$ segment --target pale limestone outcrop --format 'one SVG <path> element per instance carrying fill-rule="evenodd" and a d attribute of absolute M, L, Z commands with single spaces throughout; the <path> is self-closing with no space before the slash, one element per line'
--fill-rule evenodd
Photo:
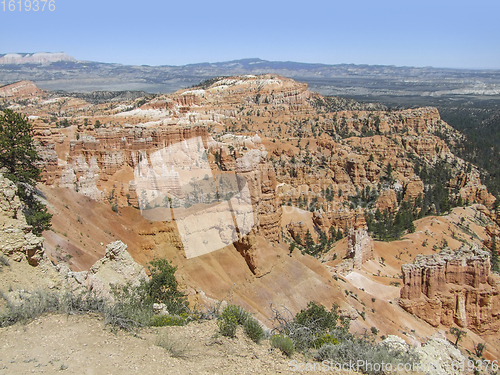
<path fill-rule="evenodd" d="M 393 335 L 387 335 L 389 336 L 378 344 L 394 351 L 406 353 L 409 352 L 418 355 L 419 359 L 418 368 L 411 364 L 415 371 L 419 370 L 423 373 L 428 374 L 433 374 L 446 375 L 450 374 L 457 375 L 462 374 L 461 365 L 462 363 L 466 369 L 467 365 L 466 359 L 457 348 L 448 341 L 445 337 L 438 334 L 434 334 L 424 343 L 412 349 L 401 337 Z"/>
<path fill-rule="evenodd" d="M 62 263 L 57 266 L 60 273 L 65 279 L 69 288 L 74 291 L 83 291 L 90 290 L 95 292 L 108 299 L 112 299 L 112 288 L 115 286 L 125 285 L 129 284 L 135 286 L 139 285 L 143 281 L 147 281 L 148 277 L 143 267 L 135 262 L 127 250 L 127 245 L 120 241 L 116 241 L 107 245 L 105 256 L 99 260 L 91 267 L 89 271 L 72 272 L 66 264 Z"/>
<path fill-rule="evenodd" d="M 348 238 L 348 243 L 347 258 L 353 259 L 353 265 L 354 269 L 361 269 L 362 264 L 370 260 L 374 259 L 374 243 L 372 238 L 368 234 L 366 226 L 350 227 Z"/>
<path fill-rule="evenodd" d="M 467 368 L 467 358 L 462 355 L 459 349 L 449 342 L 446 338 L 438 334 L 435 334 L 426 342 L 419 347 L 415 348 L 414 352 L 419 356 L 421 365 L 426 374 L 453 375 L 458 375 L 463 374 L 461 367 L 463 363 L 466 370 Z"/>
<path fill-rule="evenodd" d="M 43 257 L 43 237 L 38 237 L 32 233 L 32 227 L 26 223 L 26 219 L 22 211 L 22 206 L 17 193 L 17 186 L 11 181 L 0 174 L 0 252 L 8 256 L 15 261 L 21 261 L 25 259 L 32 265 L 36 266 Z"/>
<path fill-rule="evenodd" d="M 380 342 L 379 345 L 387 347 L 388 349 L 397 351 L 402 352 L 407 352 L 410 348 L 406 341 L 401 338 L 401 337 L 393 335 L 388 335 L 385 339 Z"/>
<path fill-rule="evenodd" d="M 359 211 L 355 218 L 353 226 L 349 228 L 348 237 L 348 247 L 346 254 L 342 263 L 334 267 L 335 272 L 344 275 L 348 274 L 356 269 L 361 269 L 363 264 L 368 261 L 374 259 L 374 242 L 368 233 L 365 219 Z"/>

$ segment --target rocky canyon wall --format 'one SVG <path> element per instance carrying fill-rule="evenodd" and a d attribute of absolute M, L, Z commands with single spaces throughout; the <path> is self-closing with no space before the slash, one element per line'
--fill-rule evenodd
<path fill-rule="evenodd" d="M 500 299 L 498 283 L 500 278 L 490 273 L 490 262 L 489 253 L 481 250 L 476 246 L 471 247 L 465 246 L 455 252 L 449 249 L 430 256 L 418 255 L 413 264 L 406 264 L 402 266 L 403 281 L 404 286 L 401 290 L 400 305 L 409 312 L 416 315 L 433 326 L 443 325 L 448 326 L 455 324 L 461 327 L 466 327 L 479 333 L 488 332 L 497 332 L 500 327 Z"/>

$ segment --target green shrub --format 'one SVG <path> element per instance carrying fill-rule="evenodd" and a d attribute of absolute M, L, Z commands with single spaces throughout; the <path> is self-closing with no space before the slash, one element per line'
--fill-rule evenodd
<path fill-rule="evenodd" d="M 187 324 L 191 321 L 199 319 L 197 315 L 192 313 L 182 313 L 179 315 L 171 315 L 169 314 L 160 316 L 156 315 L 151 319 L 151 325 L 156 327 L 167 326 L 183 326 Z"/>
<path fill-rule="evenodd" d="M 0 316 L 0 326 L 4 327 L 12 325 L 18 322 L 25 323 L 39 316 L 49 312 L 56 312 L 61 311 L 61 302 L 59 296 L 54 293 L 51 293 L 43 291 L 38 291 L 31 293 L 26 293 L 19 296 L 19 301 L 13 302 L 7 300 L 7 311 Z"/>
<path fill-rule="evenodd" d="M 265 334 L 263 329 L 257 320 L 251 317 L 248 317 L 246 321 L 245 321 L 243 325 L 245 333 L 250 339 L 256 343 L 259 343 L 265 336 Z"/>
<path fill-rule="evenodd" d="M 132 330 L 138 327 L 153 325 L 157 326 L 168 325 L 184 325 L 197 317 L 189 310 L 184 295 L 176 289 L 178 285 L 174 275 L 176 268 L 165 260 L 158 260 L 150 263 L 150 269 L 152 276 L 151 281 L 144 281 L 138 285 L 124 285 L 117 287 L 112 287 L 113 298 L 114 302 L 110 302 L 90 291 L 78 294 L 72 293 L 60 293 L 52 291 L 40 291 L 29 293 L 24 293 L 14 302 L 7 300 L 7 309 L 0 317 L 0 326 L 6 326 L 21 322 L 25 322 L 49 312 L 70 313 L 86 313 L 91 312 L 103 314 L 105 319 L 105 323 L 117 328 Z M 163 302 L 171 314 L 165 317 L 155 317 L 152 304 L 156 302 Z"/>
<path fill-rule="evenodd" d="M 335 335 L 328 333 L 326 333 L 318 337 L 314 343 L 315 348 L 318 349 L 324 346 L 325 345 L 336 345 L 340 342 L 335 336 Z"/>
<path fill-rule="evenodd" d="M 337 311 L 338 307 L 337 305 L 334 305 L 331 311 L 329 311 L 322 305 L 320 305 L 313 301 L 308 303 L 307 308 L 296 314 L 295 319 L 296 323 L 307 327 L 311 327 L 318 331 L 323 332 L 327 332 L 332 329 L 337 325 L 338 315 Z"/>
<path fill-rule="evenodd" d="M 131 285 L 129 284 L 118 287 L 112 288 L 115 303 L 110 308 L 106 318 L 106 322 L 114 326 L 128 330 L 134 327 L 147 326 L 149 325 L 154 315 L 152 299 L 148 298 L 148 282 L 143 282 L 138 285 Z"/>
<path fill-rule="evenodd" d="M 308 303 L 307 308 L 302 310 L 292 319 L 288 310 L 288 317 L 281 312 L 274 310 L 275 317 L 272 319 L 276 322 L 274 331 L 285 336 L 290 338 L 293 342 L 296 350 L 301 351 L 318 347 L 318 339 L 335 328 L 338 320 L 337 305 L 334 305 L 330 311 L 323 306 L 312 301 Z"/>
<path fill-rule="evenodd" d="M 233 316 L 236 318 L 237 324 L 242 325 L 246 322 L 247 319 L 251 317 L 249 313 L 246 311 L 240 306 L 236 305 L 228 304 L 223 309 L 222 314 L 221 312 L 221 317 L 224 318 L 228 316 Z"/>
<path fill-rule="evenodd" d="M 265 337 L 264 331 L 257 320 L 252 317 L 251 314 L 246 311 L 240 306 L 229 304 L 224 307 L 218 318 L 217 323 L 220 333 L 224 336 L 231 337 L 235 336 L 238 325 L 242 325 L 245 333 L 250 339 L 257 343 Z"/>
<path fill-rule="evenodd" d="M 169 326 L 183 326 L 187 323 L 185 319 L 179 316 L 175 315 L 163 315 L 161 316 L 154 316 L 151 322 L 151 325 L 156 327 Z"/>
<path fill-rule="evenodd" d="M 152 303 L 164 303 L 170 314 L 178 314 L 188 311 L 187 305 L 187 301 L 183 293 L 178 290 L 178 284 L 175 278 L 175 273 L 178 267 L 172 266 L 170 262 L 165 259 L 158 259 L 150 262 L 149 269 L 151 273 L 151 280 L 146 285 L 146 291 L 147 295 L 152 301 Z"/>
<path fill-rule="evenodd" d="M 223 317 L 221 315 L 217 321 L 217 326 L 218 324 L 219 332 L 224 336 L 229 337 L 231 338 L 235 336 L 237 327 L 238 327 L 238 322 L 237 318 L 233 315 L 227 315 Z"/>
<path fill-rule="evenodd" d="M 249 318 L 251 318 L 249 313 L 247 312 L 240 306 L 229 304 L 224 307 L 221 314 L 218 318 L 217 324 L 219 328 L 221 335 L 229 337 L 234 337 L 236 333 L 237 325 L 244 325 Z"/>
<path fill-rule="evenodd" d="M 272 347 L 281 350 L 282 353 L 289 357 L 290 357 L 294 354 L 295 350 L 294 343 L 291 338 L 287 337 L 283 335 L 279 334 L 280 335 L 275 335 L 271 336 L 270 341 Z"/>
<path fill-rule="evenodd" d="M 38 290 L 33 292 L 25 292 L 19 295 L 15 302 L 6 299 L 7 305 L 7 309 L 0 317 L 0 327 L 4 327 L 12 325 L 19 322 L 26 323 L 46 313 L 60 313 L 77 314 L 90 312 L 105 313 L 109 312 L 109 307 L 106 301 L 98 296 L 93 292 L 89 292 L 77 294 L 68 293 L 63 294 L 53 291 Z"/>

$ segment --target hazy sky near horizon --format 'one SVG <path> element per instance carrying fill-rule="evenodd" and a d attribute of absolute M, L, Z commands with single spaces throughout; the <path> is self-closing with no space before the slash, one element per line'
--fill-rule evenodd
<path fill-rule="evenodd" d="M 25 52 L 65 52 L 79 60 L 86 60 L 141 65 L 180 65 L 192 63 L 225 61 L 245 58 L 337 64 L 341 63 L 500 69 L 500 0 L 459 1 L 439 0 L 400 1 L 386 0 L 371 1 L 361 0 L 343 1 L 313 0 L 297 2 L 290 1 L 254 0 L 250 2 L 224 1 L 167 1 L 147 0 L 137 1 L 55 0 L 56 11 L 50 12 L 47 5 L 45 11 L 25 11 L 26 0 L 22 0 L 23 10 L 19 11 L 19 0 L 15 0 L 16 11 L 8 11 L 9 0 L 0 0 L 0 53 Z M 2 1 L 6 2 L 4 11 Z"/>

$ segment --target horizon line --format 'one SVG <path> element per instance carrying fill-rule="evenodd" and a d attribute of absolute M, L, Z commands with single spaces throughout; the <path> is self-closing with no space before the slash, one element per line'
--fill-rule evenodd
<path fill-rule="evenodd" d="M 64 51 L 49 52 L 47 51 L 39 51 L 35 52 L 14 52 L 0 53 L 0 58 L 8 54 L 29 55 L 33 55 L 38 53 L 57 54 L 64 54 L 72 58 L 75 62 L 88 63 L 113 64 L 127 66 L 163 67 L 181 67 L 194 65 L 209 64 L 213 65 L 233 62 L 250 61 L 259 61 L 271 63 L 291 63 L 307 65 L 318 65 L 326 67 L 330 67 L 350 65 L 355 66 L 384 67 L 402 68 L 421 69 L 461 70 L 476 71 L 500 71 L 500 68 L 470 67 L 441 67 L 429 65 L 424 66 L 406 65 L 384 64 L 354 63 L 335 63 L 313 62 L 305 62 L 293 60 L 268 60 L 257 57 L 247 57 L 229 60 L 207 61 L 192 62 L 178 65 L 164 64 L 155 65 L 143 64 L 130 64 L 118 62 L 109 62 L 93 60 L 79 59 L 75 58 Z"/>

